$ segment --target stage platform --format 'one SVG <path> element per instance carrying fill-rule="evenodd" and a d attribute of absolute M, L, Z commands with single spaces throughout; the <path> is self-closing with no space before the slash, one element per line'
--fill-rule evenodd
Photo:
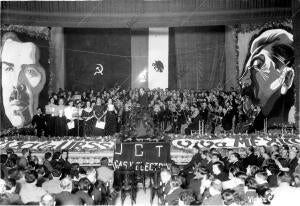
<path fill-rule="evenodd" d="M 116 136 L 104 137 L 56 137 L 52 138 L 46 137 L 39 138 L 34 136 L 17 136 L 1 137 L 0 148 L 2 153 L 8 148 L 12 148 L 16 153 L 20 154 L 22 149 L 29 148 L 32 152 L 32 154 L 42 158 L 47 151 L 55 151 L 65 149 L 69 150 L 69 160 L 72 164 L 76 162 L 83 166 L 98 166 L 102 157 L 108 157 L 111 163 L 112 162 L 116 142 L 120 142 L 117 134 Z M 293 145 L 299 148 L 300 144 L 300 135 L 290 134 L 250 134 L 221 134 L 217 136 L 205 135 L 194 135 L 190 136 L 173 134 L 166 134 L 155 139 L 156 140 L 150 138 L 146 139 L 128 139 L 124 142 L 137 142 L 141 144 L 144 142 L 168 142 L 170 145 L 170 158 L 180 165 L 186 164 L 192 157 L 192 147 L 196 144 L 203 149 L 218 148 L 222 154 L 225 148 L 233 148 L 237 149 L 252 146 L 270 146 L 275 144 L 280 145 Z"/>

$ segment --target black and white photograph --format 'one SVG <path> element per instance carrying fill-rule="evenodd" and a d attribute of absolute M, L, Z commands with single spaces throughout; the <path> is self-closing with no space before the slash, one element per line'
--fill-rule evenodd
<path fill-rule="evenodd" d="M 300 0 L 31 0 L 0 0 L 0 156 L 0 205 L 28 205 L 49 206 L 72 205 L 163 206 L 179 205 L 262 206 L 298 205 L 300 192 Z"/>

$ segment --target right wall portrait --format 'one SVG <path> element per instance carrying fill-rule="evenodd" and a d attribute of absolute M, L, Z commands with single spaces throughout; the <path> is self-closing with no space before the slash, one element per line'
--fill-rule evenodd
<path fill-rule="evenodd" d="M 238 55 L 239 75 L 238 79 L 244 101 L 243 108 L 244 112 L 248 114 L 252 114 L 256 112 L 255 117 L 252 124 L 255 130 L 263 130 L 265 121 L 266 119 L 268 127 L 282 124 L 293 123 L 294 119 L 293 112 L 295 99 L 294 82 L 295 71 L 294 66 L 294 59 L 293 36 L 290 27 L 285 25 L 279 26 L 277 26 L 259 29 L 249 32 L 237 33 Z"/>

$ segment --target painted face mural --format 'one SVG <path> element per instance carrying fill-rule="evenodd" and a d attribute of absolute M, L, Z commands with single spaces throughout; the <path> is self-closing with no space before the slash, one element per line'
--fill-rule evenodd
<path fill-rule="evenodd" d="M 250 46 L 249 56 L 246 62 L 242 75 L 240 77 L 240 84 L 242 87 L 242 93 L 248 97 L 246 103 L 260 106 L 262 111 L 265 116 L 268 116 L 272 109 L 276 101 L 281 95 L 285 95 L 292 85 L 294 76 L 293 62 L 294 64 L 293 38 L 292 34 L 282 29 L 271 29 L 263 32 L 253 40 Z M 244 108 L 250 108 L 249 106 Z"/>
<path fill-rule="evenodd" d="M 43 88 L 46 80 L 45 71 L 43 67 L 39 64 L 39 51 L 36 45 L 31 42 L 20 42 L 14 33 L 6 33 L 2 40 L 1 56 L 2 72 L 2 90 L 3 104 L 6 116 L 14 127 L 22 127 L 30 123 L 35 110 L 38 106 L 38 102 L 39 94 Z"/>

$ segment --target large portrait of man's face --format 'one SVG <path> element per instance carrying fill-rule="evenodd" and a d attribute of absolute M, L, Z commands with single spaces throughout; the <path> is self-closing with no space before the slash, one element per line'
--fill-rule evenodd
<path fill-rule="evenodd" d="M 45 84 L 46 80 L 45 71 L 39 62 L 39 49 L 33 42 L 21 42 L 14 33 L 6 33 L 2 39 L 1 52 L 2 78 L 1 80 L 3 104 L 6 116 L 14 127 L 22 127 L 30 123 L 37 106 L 38 108 L 39 95 Z"/>
<path fill-rule="evenodd" d="M 242 93 L 250 98 L 248 99 L 254 105 L 260 106 L 262 111 L 265 116 L 268 116 L 272 109 L 277 99 L 281 96 L 286 94 L 293 84 L 294 75 L 294 71 L 293 67 L 294 63 L 293 38 L 292 34 L 283 29 L 271 29 L 263 32 L 256 37 L 250 44 L 250 48 L 248 56 L 246 60 L 244 69 L 240 77 L 240 84 L 242 87 Z"/>

